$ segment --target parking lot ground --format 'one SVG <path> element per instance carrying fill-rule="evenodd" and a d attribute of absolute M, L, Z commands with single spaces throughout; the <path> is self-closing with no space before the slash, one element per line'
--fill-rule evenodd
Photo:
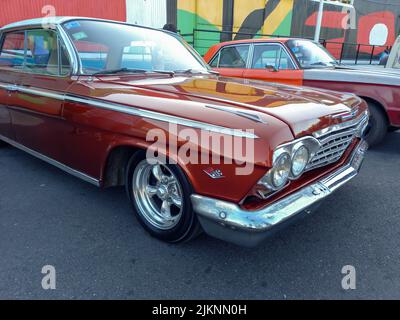
<path fill-rule="evenodd" d="M 159 299 L 299 299 L 400 298 L 400 132 L 389 134 L 382 145 L 369 151 L 360 175 L 325 201 L 315 214 L 284 230 L 255 249 L 244 249 L 203 235 L 191 243 L 180 245 L 168 245 L 149 237 L 134 218 L 122 188 L 100 190 L 18 150 L 10 147 L 0 149 L 0 298 L 71 299 L 148 298 Z M 341 268 L 349 264 L 356 268 L 356 290 L 344 291 L 341 286 Z M 53 265 L 56 269 L 56 290 L 43 290 L 41 286 L 43 265 Z"/>

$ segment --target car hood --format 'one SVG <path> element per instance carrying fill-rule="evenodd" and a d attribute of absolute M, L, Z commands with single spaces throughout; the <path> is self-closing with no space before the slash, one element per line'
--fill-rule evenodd
<path fill-rule="evenodd" d="M 218 109 L 230 114 L 234 113 L 248 119 L 252 116 L 258 116 L 270 118 L 272 117 L 288 125 L 295 137 L 300 137 L 342 121 L 340 117 L 331 117 L 334 115 L 351 112 L 361 103 L 361 99 L 353 95 L 301 87 L 288 86 L 236 78 L 227 78 L 208 75 L 190 76 L 178 76 L 172 77 L 155 77 L 139 78 L 135 76 L 107 77 L 100 78 L 102 82 L 131 88 L 144 95 L 166 97 L 195 102 L 205 105 L 210 109 Z M 187 109 L 188 115 L 196 114 L 195 110 Z M 215 119 L 210 116 L 209 120 L 212 124 Z M 360 107 L 359 114 L 363 111 Z"/>
<path fill-rule="evenodd" d="M 334 68 L 322 68 L 304 69 L 304 80 L 329 81 L 351 83 L 364 83 L 380 85 L 400 86 L 400 70 L 387 68 L 376 66 L 341 66 Z"/>

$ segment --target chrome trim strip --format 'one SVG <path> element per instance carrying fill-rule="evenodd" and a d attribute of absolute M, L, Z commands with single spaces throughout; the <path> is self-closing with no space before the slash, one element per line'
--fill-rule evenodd
<path fill-rule="evenodd" d="M 57 100 L 65 101 L 65 95 L 63 94 L 53 93 L 47 90 L 39 89 L 41 90 L 35 89 L 33 89 L 21 86 L 15 86 L 17 87 L 17 91 L 23 93 L 40 96 L 42 97 L 49 98 Z"/>
<path fill-rule="evenodd" d="M 314 132 L 313 135 L 316 138 L 320 138 L 333 132 L 349 128 L 356 125 L 361 125 L 363 122 L 368 120 L 369 114 L 368 116 L 368 111 L 366 111 L 363 113 L 358 117 L 350 121 L 348 121 L 335 125 L 328 127 L 318 131 Z"/>
<path fill-rule="evenodd" d="M 212 132 L 229 135 L 237 137 L 253 139 L 257 139 L 259 137 L 253 133 L 239 129 L 235 129 L 209 124 L 202 122 L 165 114 L 153 111 L 117 104 L 113 103 L 90 99 L 73 95 L 65 94 L 53 93 L 47 90 L 27 88 L 22 86 L 17 86 L 18 91 L 25 93 L 59 100 L 64 101 L 81 103 L 103 109 L 110 110 L 136 116 L 138 116 L 164 122 L 176 124 Z"/>
<path fill-rule="evenodd" d="M 65 45 L 69 55 L 71 59 L 72 75 L 77 75 L 79 72 L 79 58 L 77 53 L 67 34 L 63 28 L 62 29 L 61 25 L 56 25 L 56 29 L 58 33 L 61 37 L 61 39 Z"/>
<path fill-rule="evenodd" d="M 4 136 L 0 135 L 0 139 L 9 144 L 21 150 L 26 152 L 31 155 L 52 165 L 74 176 L 92 184 L 100 188 L 100 181 L 92 177 L 81 172 L 71 168 L 59 162 L 40 153 L 22 145 Z"/>
<path fill-rule="evenodd" d="M 260 116 L 254 113 L 250 112 L 246 110 L 241 110 L 236 108 L 224 106 L 212 105 L 206 105 L 206 107 L 217 110 L 219 110 L 234 114 L 239 116 L 245 118 L 252 120 L 259 123 L 266 123 Z"/>
<path fill-rule="evenodd" d="M 240 207 L 235 203 L 229 202 L 194 194 L 191 198 L 194 210 L 198 215 L 200 221 L 206 232 L 215 237 L 239 244 L 252 246 L 263 240 L 270 232 L 275 227 L 301 213 L 306 212 L 315 205 L 352 179 L 357 175 L 368 146 L 365 141 L 361 141 L 352 154 L 347 164 L 318 181 L 309 185 L 294 193 L 262 209 L 253 211 L 245 210 Z"/>
<path fill-rule="evenodd" d="M 233 129 L 225 127 L 213 125 L 202 122 L 164 114 L 157 112 L 133 107 L 129 107 L 122 105 L 92 100 L 87 99 L 69 95 L 66 95 L 66 101 L 83 103 L 84 104 L 88 104 L 100 108 L 119 112 L 151 119 L 185 126 L 218 133 L 223 134 L 244 138 L 255 139 L 259 137 L 254 134 L 240 129 Z"/>

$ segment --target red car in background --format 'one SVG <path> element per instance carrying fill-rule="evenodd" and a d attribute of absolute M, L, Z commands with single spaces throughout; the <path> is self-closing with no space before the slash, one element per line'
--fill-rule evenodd
<path fill-rule="evenodd" d="M 353 93 L 364 99 L 368 104 L 371 115 L 369 131 L 366 138 L 371 147 L 381 142 L 388 130 L 400 127 L 400 72 L 396 70 L 373 68 L 359 68 L 341 65 L 322 45 L 311 40 L 283 38 L 269 38 L 234 41 L 217 44 L 210 49 L 204 57 L 211 67 L 224 76 L 261 80 L 300 86 L 307 86 L 324 89 Z"/>

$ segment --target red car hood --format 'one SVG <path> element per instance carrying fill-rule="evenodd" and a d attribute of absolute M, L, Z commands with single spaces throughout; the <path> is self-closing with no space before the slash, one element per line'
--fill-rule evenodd
<path fill-rule="evenodd" d="M 342 121 L 340 117 L 330 117 L 333 115 L 347 113 L 362 103 L 361 99 L 353 95 L 301 87 L 288 86 L 236 78 L 228 78 L 204 75 L 198 76 L 181 76 L 177 75 L 173 77 L 154 77 L 140 78 L 136 76 L 102 77 L 101 81 L 106 83 L 139 89 L 143 89 L 150 97 L 159 94 L 164 95 L 172 95 L 177 99 L 194 101 L 216 106 L 243 109 L 277 118 L 287 124 L 295 137 L 300 137 Z M 363 107 L 357 112 L 361 113 L 366 109 Z"/>

